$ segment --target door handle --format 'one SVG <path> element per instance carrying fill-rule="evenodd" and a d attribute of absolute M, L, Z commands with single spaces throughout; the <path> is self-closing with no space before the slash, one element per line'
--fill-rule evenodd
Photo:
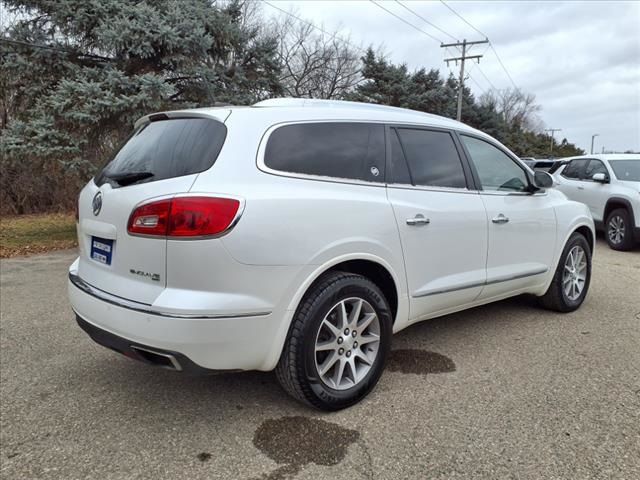
<path fill-rule="evenodd" d="M 509 218 L 503 215 L 504 214 L 499 214 L 498 216 L 493 218 L 492 221 L 493 223 L 498 224 L 504 224 L 508 222 L 509 222 Z"/>
<path fill-rule="evenodd" d="M 582 186 L 578 186 L 577 189 L 580 190 L 584 190 L 584 187 Z"/>
<path fill-rule="evenodd" d="M 414 218 L 410 218 L 406 220 L 407 225 L 414 226 L 425 225 L 430 223 L 430 219 L 426 218 L 421 214 L 417 214 Z"/>

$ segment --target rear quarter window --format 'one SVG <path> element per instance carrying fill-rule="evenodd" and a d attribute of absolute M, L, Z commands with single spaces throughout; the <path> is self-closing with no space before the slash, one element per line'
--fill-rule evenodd
<path fill-rule="evenodd" d="M 287 125 L 278 128 L 271 133 L 265 149 L 264 164 L 270 169 L 290 173 L 374 182 L 384 182 L 385 153 L 384 125 L 361 123 L 333 122 L 306 123 Z"/>
<path fill-rule="evenodd" d="M 113 178 L 120 178 L 137 173 L 146 173 L 151 174 L 134 182 L 139 183 L 155 181 L 203 172 L 214 164 L 225 141 L 227 131 L 225 125 L 216 120 L 205 118 L 174 118 L 150 122 L 137 129 L 115 156 L 104 168 L 96 178 L 96 182 L 99 186 Z"/>

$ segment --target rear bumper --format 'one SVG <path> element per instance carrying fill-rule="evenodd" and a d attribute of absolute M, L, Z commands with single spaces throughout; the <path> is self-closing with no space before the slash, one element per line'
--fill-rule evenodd
<path fill-rule="evenodd" d="M 164 350 L 149 346 L 140 344 L 101 329 L 83 319 L 76 313 L 76 320 L 79 326 L 98 344 L 122 354 L 130 358 L 146 363 L 168 369 L 194 375 L 201 375 L 219 372 L 219 371 L 204 368 L 196 364 L 183 354 L 174 351 Z"/>
<path fill-rule="evenodd" d="M 249 316 L 235 315 L 209 317 L 186 315 L 182 316 L 178 313 L 165 314 L 153 311 L 152 306 L 140 304 L 130 305 L 120 301 L 117 297 L 111 298 L 104 292 L 92 292 L 70 273 L 68 287 L 70 302 L 80 325 L 96 342 L 133 358 L 158 364 L 155 360 L 162 360 L 167 368 L 193 373 L 201 373 L 210 370 L 268 370 L 272 368 L 272 353 L 283 318 L 267 312 Z M 167 356 L 167 361 L 148 355 L 146 351 Z M 179 367 L 172 365 L 169 357 L 176 358 Z"/>

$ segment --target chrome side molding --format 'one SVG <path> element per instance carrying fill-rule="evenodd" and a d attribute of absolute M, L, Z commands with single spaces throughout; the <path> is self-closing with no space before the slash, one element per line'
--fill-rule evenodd
<path fill-rule="evenodd" d="M 266 316 L 272 313 L 271 311 L 257 312 L 244 312 L 224 314 L 180 314 L 160 311 L 150 305 L 125 299 L 114 295 L 99 289 L 89 284 L 82 279 L 76 273 L 69 271 L 69 280 L 75 287 L 92 296 L 108 303 L 135 311 L 169 318 L 188 319 L 219 319 L 249 317 Z"/>
<path fill-rule="evenodd" d="M 412 298 L 418 298 L 440 294 L 453 292 L 471 288 L 490 285 L 503 282 L 515 280 L 532 276 L 540 275 L 548 272 L 549 268 L 545 268 L 522 274 L 513 275 L 497 278 L 487 281 L 461 285 L 449 288 L 433 290 L 418 294 L 412 295 Z"/>

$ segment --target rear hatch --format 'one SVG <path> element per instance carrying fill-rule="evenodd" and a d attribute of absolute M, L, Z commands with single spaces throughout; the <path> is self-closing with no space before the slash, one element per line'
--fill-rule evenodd
<path fill-rule="evenodd" d="M 230 110 L 215 109 L 216 117 L 175 113 L 153 115 L 138 123 L 134 133 L 108 164 L 82 191 L 79 198 L 79 217 L 78 234 L 80 246 L 80 258 L 78 274 L 82 280 L 99 289 L 119 297 L 151 305 L 166 285 L 166 264 L 167 238 L 132 235 L 127 232 L 129 218 L 138 205 L 157 199 L 168 198 L 189 191 L 199 173 L 213 167 L 226 138 L 226 128 L 223 123 Z"/>

